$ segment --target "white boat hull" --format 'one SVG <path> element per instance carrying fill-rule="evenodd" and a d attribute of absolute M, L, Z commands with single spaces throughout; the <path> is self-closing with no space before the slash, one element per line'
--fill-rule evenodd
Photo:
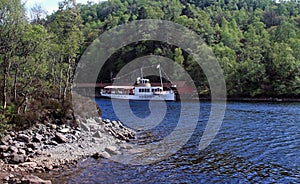
<path fill-rule="evenodd" d="M 164 101 L 162 100 L 169 101 L 175 101 L 175 94 L 173 93 L 162 94 L 156 95 L 147 94 L 143 95 L 130 95 L 114 94 L 110 94 L 102 93 L 101 91 L 101 96 L 107 98 L 116 99 L 133 100 L 147 100 Z"/>

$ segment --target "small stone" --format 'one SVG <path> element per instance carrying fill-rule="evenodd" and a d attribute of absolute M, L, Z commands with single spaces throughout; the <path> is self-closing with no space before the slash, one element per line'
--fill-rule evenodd
<path fill-rule="evenodd" d="M 127 135 L 128 138 L 130 139 L 134 139 L 135 138 L 135 134 L 131 132 L 130 131 Z"/>
<path fill-rule="evenodd" d="M 70 132 L 70 129 L 68 128 L 62 128 L 64 129 L 60 129 L 59 132 L 62 133 L 66 133 Z"/>
<path fill-rule="evenodd" d="M 41 150 L 37 150 L 36 152 L 35 150 L 35 154 L 38 155 L 42 155 L 43 154 Z"/>
<path fill-rule="evenodd" d="M 123 123 L 122 125 L 121 121 L 117 121 L 118 125 L 123 127 Z"/>
<path fill-rule="evenodd" d="M 3 145 L 7 145 L 12 141 L 12 137 L 9 135 L 5 136 L 5 137 L 1 139 L 1 144 Z"/>
<path fill-rule="evenodd" d="M 15 147 L 20 148 L 25 147 L 25 143 L 23 142 L 14 142 L 13 145 L 14 143 Z"/>
<path fill-rule="evenodd" d="M 125 149 L 132 149 L 133 148 L 132 145 L 128 144 L 122 144 L 121 143 L 120 148 Z"/>
<path fill-rule="evenodd" d="M 116 155 L 117 153 L 116 154 L 117 148 L 118 147 L 113 146 L 109 146 L 105 148 L 105 151 L 109 153 L 109 154 L 113 154 Z"/>
<path fill-rule="evenodd" d="M 108 158 L 107 159 L 111 157 L 109 153 L 105 152 L 101 152 L 101 156 L 104 158 Z"/>
<path fill-rule="evenodd" d="M 17 184 L 21 183 L 20 179 L 18 178 L 14 178 L 13 177 L 12 182 Z"/>
<path fill-rule="evenodd" d="M 82 149 L 85 148 L 80 144 L 78 147 Z"/>
<path fill-rule="evenodd" d="M 37 149 L 37 145 L 33 143 L 29 143 L 26 145 L 28 148 L 32 148 L 30 149 L 36 150 Z"/>
<path fill-rule="evenodd" d="M 7 176 L 2 179 L 5 181 L 9 181 L 10 180 L 10 176 Z"/>
<path fill-rule="evenodd" d="M 117 155 L 121 155 L 123 153 L 121 151 L 117 151 L 113 154 Z"/>
<path fill-rule="evenodd" d="M 105 122 L 107 124 L 111 123 L 112 122 L 108 119 L 106 119 L 102 121 Z"/>
<path fill-rule="evenodd" d="M 55 141 L 57 141 L 57 143 L 64 143 L 68 142 L 68 140 L 65 136 L 60 133 L 56 133 L 55 136 Z"/>
<path fill-rule="evenodd" d="M 9 153 L 2 153 L 2 157 L 5 158 L 10 157 L 11 154 Z"/>
<path fill-rule="evenodd" d="M 41 142 L 44 138 L 42 135 L 38 134 L 37 134 L 33 137 L 32 141 L 35 142 Z"/>
<path fill-rule="evenodd" d="M 49 180 L 43 180 L 40 178 L 36 176 L 30 175 L 26 175 L 28 176 L 24 176 L 22 179 L 22 184 L 51 184 L 53 183 Z"/>
<path fill-rule="evenodd" d="M 101 158 L 101 155 L 97 152 L 91 156 L 92 158 L 97 159 Z"/>
<path fill-rule="evenodd" d="M 96 118 L 95 119 L 97 123 L 102 123 L 102 118 L 100 117 Z"/>
<path fill-rule="evenodd" d="M 98 123 L 94 120 L 96 119 L 90 118 L 86 120 L 86 123 L 89 124 L 96 124 Z"/>
<path fill-rule="evenodd" d="M 20 166 L 25 167 L 37 167 L 37 163 L 33 162 L 23 162 L 25 163 L 21 163 Z"/>
<path fill-rule="evenodd" d="M 13 137 L 15 137 L 15 133 L 14 132 L 10 132 L 10 136 Z"/>
<path fill-rule="evenodd" d="M 117 121 L 112 121 L 112 125 L 114 126 L 118 126 L 119 124 L 118 125 Z"/>
<path fill-rule="evenodd" d="M 81 132 L 76 130 L 75 129 L 72 133 L 74 134 L 72 135 L 78 136 L 82 133 Z"/>
<path fill-rule="evenodd" d="M 30 142 L 30 140 L 29 136 L 28 136 L 24 134 L 19 134 L 18 136 L 18 140 L 28 143 Z"/>
<path fill-rule="evenodd" d="M 34 153 L 33 149 L 29 147 L 29 148 L 26 149 L 26 152 L 30 154 L 30 153 Z"/>
<path fill-rule="evenodd" d="M 9 148 L 9 152 L 10 151 L 14 153 L 17 153 L 18 152 L 18 148 L 14 146 L 10 146 Z"/>
<path fill-rule="evenodd" d="M 98 131 L 100 129 L 99 125 L 95 124 L 91 125 L 90 126 L 90 130 L 94 132 L 94 131 Z"/>
<path fill-rule="evenodd" d="M 122 140 L 128 140 L 128 138 L 126 136 L 119 132 L 117 132 L 117 138 L 121 139 Z"/>
<path fill-rule="evenodd" d="M 23 149 L 19 149 L 18 152 L 18 154 L 25 155 L 26 155 L 26 151 Z"/>
<path fill-rule="evenodd" d="M 80 126 L 83 131 L 90 131 L 90 129 L 88 125 L 84 123 L 81 123 Z"/>
<path fill-rule="evenodd" d="M 47 143 L 50 145 L 58 146 L 57 145 L 59 144 L 54 140 L 51 141 Z"/>
<path fill-rule="evenodd" d="M 13 154 L 11 159 L 10 162 L 10 163 L 15 164 L 24 163 L 25 161 L 25 156 L 23 155 Z"/>
<path fill-rule="evenodd" d="M 0 145 L 0 151 L 3 152 L 7 151 L 9 147 L 5 145 Z"/>
<path fill-rule="evenodd" d="M 53 124 L 51 124 L 50 127 L 51 129 L 56 130 L 57 129 L 57 125 Z"/>
<path fill-rule="evenodd" d="M 45 164 L 44 169 L 46 170 L 44 171 L 49 171 L 53 170 L 53 166 L 50 164 Z"/>
<path fill-rule="evenodd" d="M 103 136 L 102 137 L 101 132 L 97 131 L 93 136 L 93 137 L 98 138 L 102 138 Z"/>

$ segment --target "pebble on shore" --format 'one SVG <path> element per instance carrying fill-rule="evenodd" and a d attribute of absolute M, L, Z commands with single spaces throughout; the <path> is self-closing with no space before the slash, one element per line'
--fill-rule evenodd
<path fill-rule="evenodd" d="M 0 144 L 0 166 L 2 173 L 0 177 L 3 183 L 43 183 L 48 184 L 52 181 L 46 181 L 29 174 L 32 173 L 37 173 L 49 171 L 60 168 L 62 166 L 68 164 L 74 164 L 80 159 L 91 156 L 96 159 L 103 158 L 108 158 L 111 156 L 119 153 L 120 145 L 125 143 L 135 138 L 135 132 L 132 130 L 123 126 L 121 122 L 117 121 L 103 120 L 100 118 L 94 118 L 84 119 L 76 118 L 80 125 L 77 127 L 72 127 L 64 125 L 48 124 L 49 125 L 38 124 L 30 129 L 18 132 L 12 132 L 1 139 Z M 13 175 L 12 173 L 18 173 Z"/>

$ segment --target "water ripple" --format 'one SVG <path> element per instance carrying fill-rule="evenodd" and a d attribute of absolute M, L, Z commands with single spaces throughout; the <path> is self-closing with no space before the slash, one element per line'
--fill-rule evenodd
<path fill-rule="evenodd" d="M 210 103 L 206 102 L 201 102 L 201 114 L 197 128 L 190 140 L 180 151 L 168 159 L 155 164 L 143 166 L 131 166 L 113 162 L 105 159 L 97 160 L 89 159 L 81 163 L 85 167 L 80 167 L 68 174 L 67 183 L 300 183 L 300 103 L 228 103 L 225 118 L 220 131 L 215 139 L 209 147 L 202 151 L 198 151 L 197 147 L 209 116 L 210 107 Z M 177 116 L 165 118 L 165 122 L 159 125 L 159 127 L 145 132 L 140 132 L 136 144 L 145 144 L 158 141 L 162 139 L 170 133 L 176 125 Z M 114 113 L 109 110 L 110 105 L 109 101 L 101 101 L 103 112 Z M 176 103 L 172 103 L 172 113 L 175 113 L 179 108 Z"/>

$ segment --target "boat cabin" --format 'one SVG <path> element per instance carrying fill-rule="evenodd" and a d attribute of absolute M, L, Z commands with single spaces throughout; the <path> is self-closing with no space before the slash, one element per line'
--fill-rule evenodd
<path fill-rule="evenodd" d="M 104 87 L 104 88 L 102 92 L 105 94 L 116 94 L 127 95 L 131 95 L 135 94 L 133 92 L 134 86 L 108 86 Z"/>

